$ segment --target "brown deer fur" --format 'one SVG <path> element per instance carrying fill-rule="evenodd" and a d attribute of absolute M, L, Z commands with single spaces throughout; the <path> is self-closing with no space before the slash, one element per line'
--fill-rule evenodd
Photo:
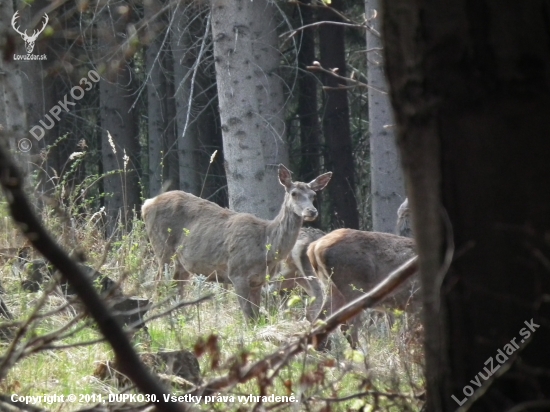
<path fill-rule="evenodd" d="M 329 285 L 329 292 L 321 313 L 321 317 L 328 316 L 374 287 L 395 269 L 415 255 L 413 239 L 385 233 L 371 232 L 348 229 L 338 229 L 311 243 L 308 249 L 307 253 L 313 267 L 321 279 Z M 414 279 L 388 299 L 391 299 L 390 305 L 407 310 L 410 306 L 411 291 L 417 287 L 413 285 Z M 351 336 L 351 343 L 354 347 L 357 342 L 357 319 L 353 320 Z"/>
<path fill-rule="evenodd" d="M 258 317 L 261 294 L 261 288 L 265 281 L 267 273 L 273 273 L 275 267 L 288 255 L 295 243 L 303 220 L 314 220 L 317 216 L 317 211 L 313 205 L 315 192 L 323 189 L 331 179 L 331 172 L 319 176 L 310 183 L 292 182 L 289 170 L 280 164 L 279 169 L 279 179 L 285 190 L 285 198 L 279 214 L 271 221 L 261 219 L 251 214 L 234 212 L 220 207 L 213 203 L 182 191 L 170 191 L 148 200 L 143 204 L 142 211 L 148 235 L 161 268 L 174 258 L 175 268 L 174 278 L 181 281 L 186 281 L 191 273 L 200 274 L 211 277 L 219 274 L 221 278 L 228 278 L 234 286 L 239 299 L 240 306 L 247 318 Z"/>
<path fill-rule="evenodd" d="M 296 242 L 289 255 L 283 263 L 281 272 L 273 278 L 270 287 L 270 291 L 274 291 L 289 290 L 299 286 L 304 289 L 307 294 L 315 299 L 307 312 L 307 318 L 311 320 L 315 319 L 320 313 L 324 300 L 323 289 L 316 274 L 313 269 L 307 255 L 308 246 L 314 241 L 325 235 L 323 231 L 310 227 L 303 227 L 300 231 Z"/>

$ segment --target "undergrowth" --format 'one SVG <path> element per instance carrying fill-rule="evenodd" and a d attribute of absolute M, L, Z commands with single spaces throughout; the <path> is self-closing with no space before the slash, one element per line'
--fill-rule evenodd
<path fill-rule="evenodd" d="M 131 231 L 121 233 L 107 241 L 103 235 L 102 211 L 86 210 L 87 205 L 71 208 L 58 201 L 43 207 L 41 214 L 44 222 L 68 252 L 118 282 L 126 295 L 149 299 L 156 304 L 163 303 L 149 311 L 148 316 L 158 315 L 181 300 L 192 301 L 210 294 L 209 299 L 198 304 L 181 307 L 147 324 L 148 332 L 140 331 L 131 340 L 139 353 L 185 349 L 202 352 L 198 359 L 204 382 L 230 373 L 236 362 L 251 363 L 262 358 L 311 328 L 305 317 L 305 310 L 299 291 L 290 291 L 294 298 L 285 301 L 277 295 L 263 296 L 263 318 L 255 325 L 246 325 L 232 287 L 206 282 L 199 276 L 190 281 L 183 296 L 178 296 L 176 287 L 167 279 L 156 279 L 157 267 L 141 220 L 134 215 Z M 421 401 L 416 397 L 423 389 L 422 360 L 420 339 L 403 330 L 404 314 L 397 314 L 397 320 L 392 327 L 385 317 L 365 319 L 360 348 L 352 352 L 340 331 L 331 336 L 332 349 L 327 352 L 316 352 L 312 348 L 290 360 L 286 366 L 276 371 L 270 370 L 265 381 L 255 379 L 232 387 L 223 393 L 236 400 L 198 405 L 202 410 L 252 410 L 258 402 L 239 402 L 237 396 L 260 395 L 294 395 L 300 402 L 282 404 L 268 403 L 274 410 L 311 410 L 420 411 Z M 25 240 L 13 226 L 6 212 L 5 199 L 0 200 L 0 249 L 6 253 L 1 253 L 0 272 L 4 292 L 1 296 L 14 317 L 14 321 L 4 321 L 15 333 L 41 303 L 39 314 L 50 313 L 31 320 L 15 348 L 9 338 L 0 342 L 3 360 L 9 351 L 21 351 L 15 363 L 7 369 L 0 382 L 0 391 L 6 395 L 26 396 L 84 394 L 108 396 L 123 391 L 136 392 L 113 378 L 104 379 L 94 374 L 99 364 L 113 359 L 113 353 L 106 343 L 98 341 L 101 337 L 92 321 L 82 315 L 83 311 L 77 302 L 72 303 L 55 291 L 45 292 L 49 287 L 46 283 L 37 293 L 22 290 L 21 282 L 25 276 L 24 263 L 41 257 L 34 252 L 18 259 L 15 250 L 25 246 Z M 95 402 L 60 402 L 52 404 L 42 401 L 35 404 L 46 410 L 63 412 L 77 410 Z M 41 342 L 41 338 L 60 330 L 58 337 L 47 343 Z M 174 383 L 171 389 L 174 394 L 185 394 L 187 389 Z"/>

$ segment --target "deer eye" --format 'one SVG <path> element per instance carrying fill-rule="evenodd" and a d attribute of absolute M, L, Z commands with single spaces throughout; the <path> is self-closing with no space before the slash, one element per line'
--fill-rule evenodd
<path fill-rule="evenodd" d="M 294 197 L 298 196 L 297 195 L 297 193 L 293 191 L 292 193 L 291 191 L 291 196 Z"/>

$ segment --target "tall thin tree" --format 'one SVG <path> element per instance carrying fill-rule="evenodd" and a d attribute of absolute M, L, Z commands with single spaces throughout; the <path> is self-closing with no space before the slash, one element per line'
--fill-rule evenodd
<path fill-rule="evenodd" d="M 126 1 L 109 1 L 98 17 L 99 34 L 97 51 L 99 71 L 106 73 L 100 82 L 100 104 L 101 126 L 103 131 L 102 142 L 102 150 L 103 170 L 106 175 L 104 179 L 105 204 L 108 220 L 108 233 L 113 233 L 116 229 L 116 222 L 120 220 L 124 228 L 129 229 L 133 212 L 140 202 L 140 189 L 137 170 L 139 166 L 140 148 L 138 136 L 137 110 L 133 108 L 135 85 L 135 80 L 131 63 L 127 56 L 132 55 L 127 26 L 133 17 L 132 10 Z"/>
<path fill-rule="evenodd" d="M 338 226 L 359 229 L 359 220 L 355 190 L 355 182 L 352 151 L 352 144 L 349 119 L 349 108 L 347 92 L 346 88 L 342 87 L 339 80 L 329 75 L 323 75 L 323 82 L 325 86 L 323 118 L 323 133 L 327 148 L 325 152 L 327 167 L 334 172 L 334 178 L 332 183 L 329 187 L 329 192 L 333 209 L 332 221 L 334 226 Z M 346 48 L 344 27 L 338 25 L 324 24 L 319 27 L 320 53 L 321 65 L 325 68 L 336 71 L 342 76 L 346 76 Z M 344 8 L 344 0 L 333 0 L 331 5 L 319 9 L 319 18 L 324 21 L 342 22 L 339 14 L 335 12 Z"/>
<path fill-rule="evenodd" d="M 395 231 L 397 209 L 405 198 L 404 181 L 401 168 L 401 164 L 394 133 L 393 110 L 390 103 L 389 92 L 384 70 L 384 58 L 381 34 L 381 9 L 379 0 L 366 0 L 365 5 L 369 28 L 366 33 L 367 49 L 367 63 L 368 93 L 371 178 L 372 207 L 373 231 L 392 233 Z"/>

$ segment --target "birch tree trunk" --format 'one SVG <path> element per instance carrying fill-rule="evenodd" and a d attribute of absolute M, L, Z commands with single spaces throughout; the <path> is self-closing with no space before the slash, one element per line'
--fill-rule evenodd
<path fill-rule="evenodd" d="M 368 92 L 369 120 L 370 146 L 372 208 L 373 230 L 378 232 L 395 233 L 398 206 L 404 201 L 405 196 L 404 181 L 401 168 L 401 164 L 394 133 L 395 131 L 393 113 L 390 103 L 389 91 L 384 70 L 384 58 L 381 34 L 381 13 L 380 0 L 366 0 L 365 4 L 368 23 L 373 30 L 366 30 L 367 50 L 367 74 L 369 87 Z"/>
<path fill-rule="evenodd" d="M 267 0 L 236 0 L 232 1 L 212 0 L 211 4 L 213 41 L 219 103 L 230 208 L 237 211 L 253 213 L 262 218 L 273 218 L 279 210 L 284 193 L 277 180 L 277 167 L 279 163 L 288 164 L 288 153 L 285 137 L 283 84 L 278 72 L 280 55 L 278 51 L 277 12 L 272 2 Z"/>

